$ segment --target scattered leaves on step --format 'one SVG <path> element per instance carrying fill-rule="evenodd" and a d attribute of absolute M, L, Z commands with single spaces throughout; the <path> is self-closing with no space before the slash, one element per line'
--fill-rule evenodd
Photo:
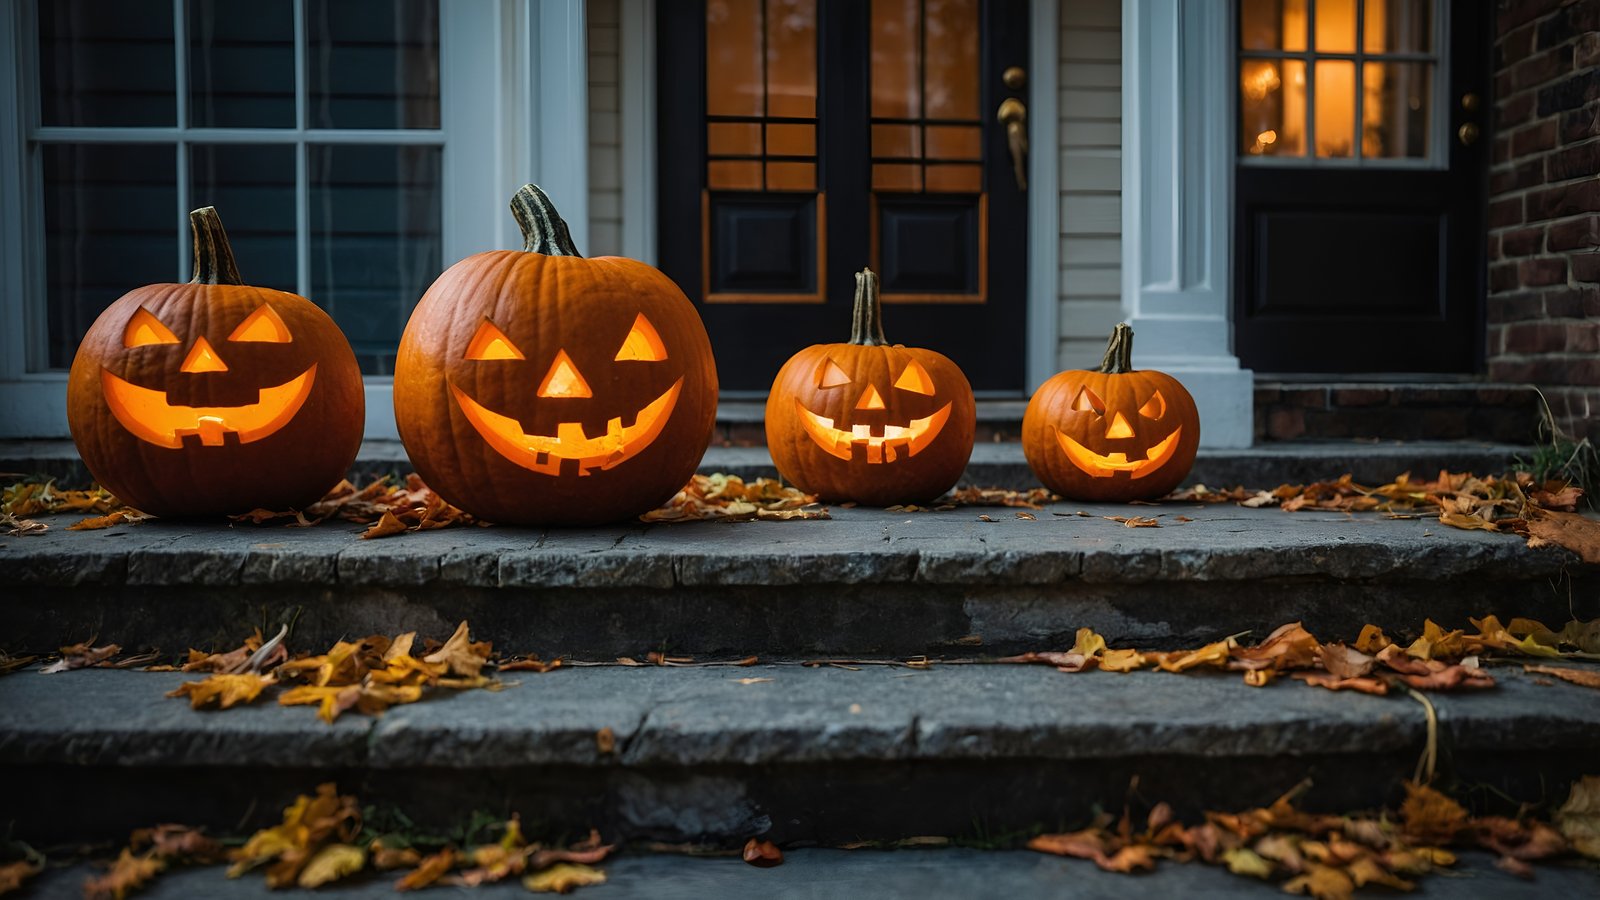
<path fill-rule="evenodd" d="M 69 512 L 106 514 L 123 507 L 122 503 L 106 490 L 97 486 L 84 490 L 60 490 L 52 480 L 42 482 L 20 482 L 6 486 L 0 497 L 0 524 L 9 516 L 24 517 L 45 514 Z"/>
<path fill-rule="evenodd" d="M 775 867 L 782 864 L 784 860 L 782 851 L 773 842 L 752 837 L 746 843 L 741 854 L 744 861 L 753 866 L 764 868 Z"/>
<path fill-rule="evenodd" d="M 1600 859 L 1600 776 L 1588 775 L 1573 784 L 1567 800 L 1556 812 L 1554 818 L 1555 824 L 1570 845 L 1573 850 L 1592 859 Z"/>
<path fill-rule="evenodd" d="M 540 893 L 568 893 L 582 886 L 604 883 L 606 879 L 605 872 L 587 865 L 575 863 L 559 863 L 546 870 L 527 876 L 523 880 L 524 887 L 531 892 Z"/>
<path fill-rule="evenodd" d="M 48 524 L 29 519 L 19 518 L 10 513 L 0 513 L 0 528 L 5 529 L 5 534 L 12 537 L 35 536 L 47 532 L 49 528 Z"/>
<path fill-rule="evenodd" d="M 415 863 L 416 867 L 396 882 L 395 887 L 400 891 L 419 890 L 435 883 L 456 865 L 458 858 L 457 851 L 452 847 L 445 848 Z"/>
<path fill-rule="evenodd" d="M 122 650 L 119 644 L 110 644 L 98 647 L 93 647 L 94 637 L 90 640 L 61 648 L 61 659 L 40 669 L 40 674 L 52 674 L 89 667 L 103 667 Z"/>
<path fill-rule="evenodd" d="M 0 896 L 19 890 L 26 881 L 41 872 L 43 867 L 40 863 L 30 859 L 24 859 L 0 864 Z"/>
<path fill-rule="evenodd" d="M 166 868 L 166 862 L 150 853 L 136 855 L 125 847 L 106 873 L 86 880 L 83 887 L 84 900 L 122 900 L 147 885 Z"/>
<path fill-rule="evenodd" d="M 1041 509 L 1044 505 L 1061 499 L 1046 488 L 1038 487 L 1025 490 L 1015 490 L 969 486 L 953 490 L 940 500 L 940 505 L 1016 507 L 1030 509 Z"/>
<path fill-rule="evenodd" d="M 1523 670 L 1529 673 L 1548 675 L 1582 686 L 1600 689 L 1600 669 L 1594 668 L 1588 668 L 1584 669 L 1541 665 L 1524 665 Z"/>
<path fill-rule="evenodd" d="M 314 796 L 301 795 L 284 811 L 280 824 L 256 832 L 241 846 L 228 854 L 233 863 L 227 873 L 231 879 L 258 868 L 266 866 L 265 881 L 270 889 L 295 886 L 327 847 L 350 844 L 360 854 L 364 866 L 365 854 L 353 845 L 363 822 L 356 797 L 339 794 L 333 782 L 319 785 Z M 361 867 L 350 868 L 354 857 L 341 851 L 322 859 L 311 877 L 321 877 L 330 872 L 341 871 L 348 875 Z"/>
<path fill-rule="evenodd" d="M 0 676 L 8 675 L 20 671 L 40 659 L 37 655 L 26 655 L 12 656 L 0 651 Z"/>
<path fill-rule="evenodd" d="M 156 517 L 128 508 L 122 508 L 105 515 L 85 518 L 69 526 L 67 530 L 72 531 L 99 530 L 122 524 L 138 524 L 150 520 Z"/>
<path fill-rule="evenodd" d="M 198 830 L 187 826 L 166 824 L 133 831 L 127 844 L 105 874 L 85 880 L 83 891 L 86 900 L 121 900 L 146 886 L 171 865 L 207 865 L 219 862 L 225 857 L 221 845 Z"/>
<path fill-rule="evenodd" d="M 348 844 L 331 844 L 319 849 L 301 871 L 296 882 L 300 888 L 312 889 L 338 880 L 360 871 L 365 867 L 367 860 L 366 852 L 362 848 Z"/>
<path fill-rule="evenodd" d="M 1128 528 L 1147 527 L 1161 527 L 1157 519 L 1153 517 L 1144 517 L 1134 516 L 1130 517 L 1120 516 L 1102 516 L 1102 518 L 1119 523 Z"/>
<path fill-rule="evenodd" d="M 738 476 L 718 473 L 711 475 L 694 475 L 688 484 L 664 505 L 639 516 L 643 522 L 665 524 L 711 520 L 732 521 L 803 519 L 830 519 L 827 508 L 816 508 L 816 496 L 785 486 L 777 479 L 761 478 L 748 482 Z"/>
<path fill-rule="evenodd" d="M 216 674 L 198 682 L 187 682 L 167 694 L 168 697 L 188 697 L 194 710 L 211 707 L 228 709 L 240 703 L 250 703 L 257 699 L 264 689 L 277 682 L 272 677 L 249 673 L 239 674 Z"/>

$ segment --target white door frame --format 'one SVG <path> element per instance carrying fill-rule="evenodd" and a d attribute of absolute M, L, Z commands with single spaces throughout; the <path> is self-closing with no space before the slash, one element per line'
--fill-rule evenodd
<path fill-rule="evenodd" d="M 1027 328 L 1025 343 L 1025 383 L 1029 392 L 1058 371 L 1059 325 L 1059 125 L 1058 121 L 1059 39 L 1059 0 L 1030 0 L 1030 69 L 1028 77 L 1029 163 L 1028 217 Z M 655 19 L 656 0 L 620 0 L 621 88 L 623 195 L 623 254 L 655 265 L 657 261 L 656 78 L 655 65 L 656 34 Z"/>

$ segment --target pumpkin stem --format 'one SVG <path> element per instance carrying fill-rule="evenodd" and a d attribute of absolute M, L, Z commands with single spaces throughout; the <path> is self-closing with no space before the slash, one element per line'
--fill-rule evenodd
<path fill-rule="evenodd" d="M 852 330 L 849 344 L 870 346 L 887 345 L 882 324 L 882 306 L 880 297 L 878 276 L 867 267 L 856 275 L 856 290 L 854 298 Z"/>
<path fill-rule="evenodd" d="M 1108 344 L 1102 363 L 1097 371 L 1110 374 L 1125 374 L 1133 371 L 1131 359 L 1133 332 L 1127 323 L 1119 323 L 1115 327 Z"/>
<path fill-rule="evenodd" d="M 214 207 L 208 206 L 191 211 L 189 215 L 193 239 L 193 255 L 194 269 L 190 284 L 233 285 L 244 285 L 233 253 L 219 215 Z"/>
<path fill-rule="evenodd" d="M 526 184 L 511 198 L 510 207 L 524 238 L 524 251 L 539 253 L 543 255 L 581 257 L 572 238 L 567 224 L 558 213 L 549 197 L 535 184 Z"/>

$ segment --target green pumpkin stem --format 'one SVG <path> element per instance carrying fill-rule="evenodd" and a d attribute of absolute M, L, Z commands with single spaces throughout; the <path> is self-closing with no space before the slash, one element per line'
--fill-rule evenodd
<path fill-rule="evenodd" d="M 553 256 L 581 257 L 571 236 L 568 225 L 559 214 L 548 196 L 535 184 L 526 184 L 511 198 L 510 207 L 524 238 L 524 251 Z"/>
<path fill-rule="evenodd" d="M 854 345 L 875 346 L 888 345 L 882 326 L 882 305 L 879 293 L 879 278 L 868 267 L 855 275 L 856 280 L 851 337 L 849 343 Z"/>
<path fill-rule="evenodd" d="M 214 207 L 208 206 L 191 211 L 189 215 L 193 239 L 193 260 L 194 266 L 191 284 L 231 285 L 244 285 L 219 215 Z"/>
<path fill-rule="evenodd" d="M 1119 323 L 1115 327 L 1110 339 L 1102 362 L 1097 371 L 1109 374 L 1124 374 L 1134 371 L 1131 359 L 1134 332 L 1127 323 Z"/>

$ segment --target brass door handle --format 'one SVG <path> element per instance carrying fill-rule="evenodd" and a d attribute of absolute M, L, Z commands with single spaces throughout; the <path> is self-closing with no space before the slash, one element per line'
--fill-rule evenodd
<path fill-rule="evenodd" d="M 1480 134 L 1480 130 L 1477 124 L 1469 122 L 1460 126 L 1457 132 L 1459 142 L 1464 146 L 1469 146 L 1476 142 Z"/>
<path fill-rule="evenodd" d="M 1022 101 L 1016 98 L 1006 98 L 1001 103 L 997 111 L 997 120 L 1005 125 L 1015 178 L 1019 189 L 1027 190 L 1027 179 L 1026 175 L 1028 146 L 1026 121 L 1028 112 Z"/>

